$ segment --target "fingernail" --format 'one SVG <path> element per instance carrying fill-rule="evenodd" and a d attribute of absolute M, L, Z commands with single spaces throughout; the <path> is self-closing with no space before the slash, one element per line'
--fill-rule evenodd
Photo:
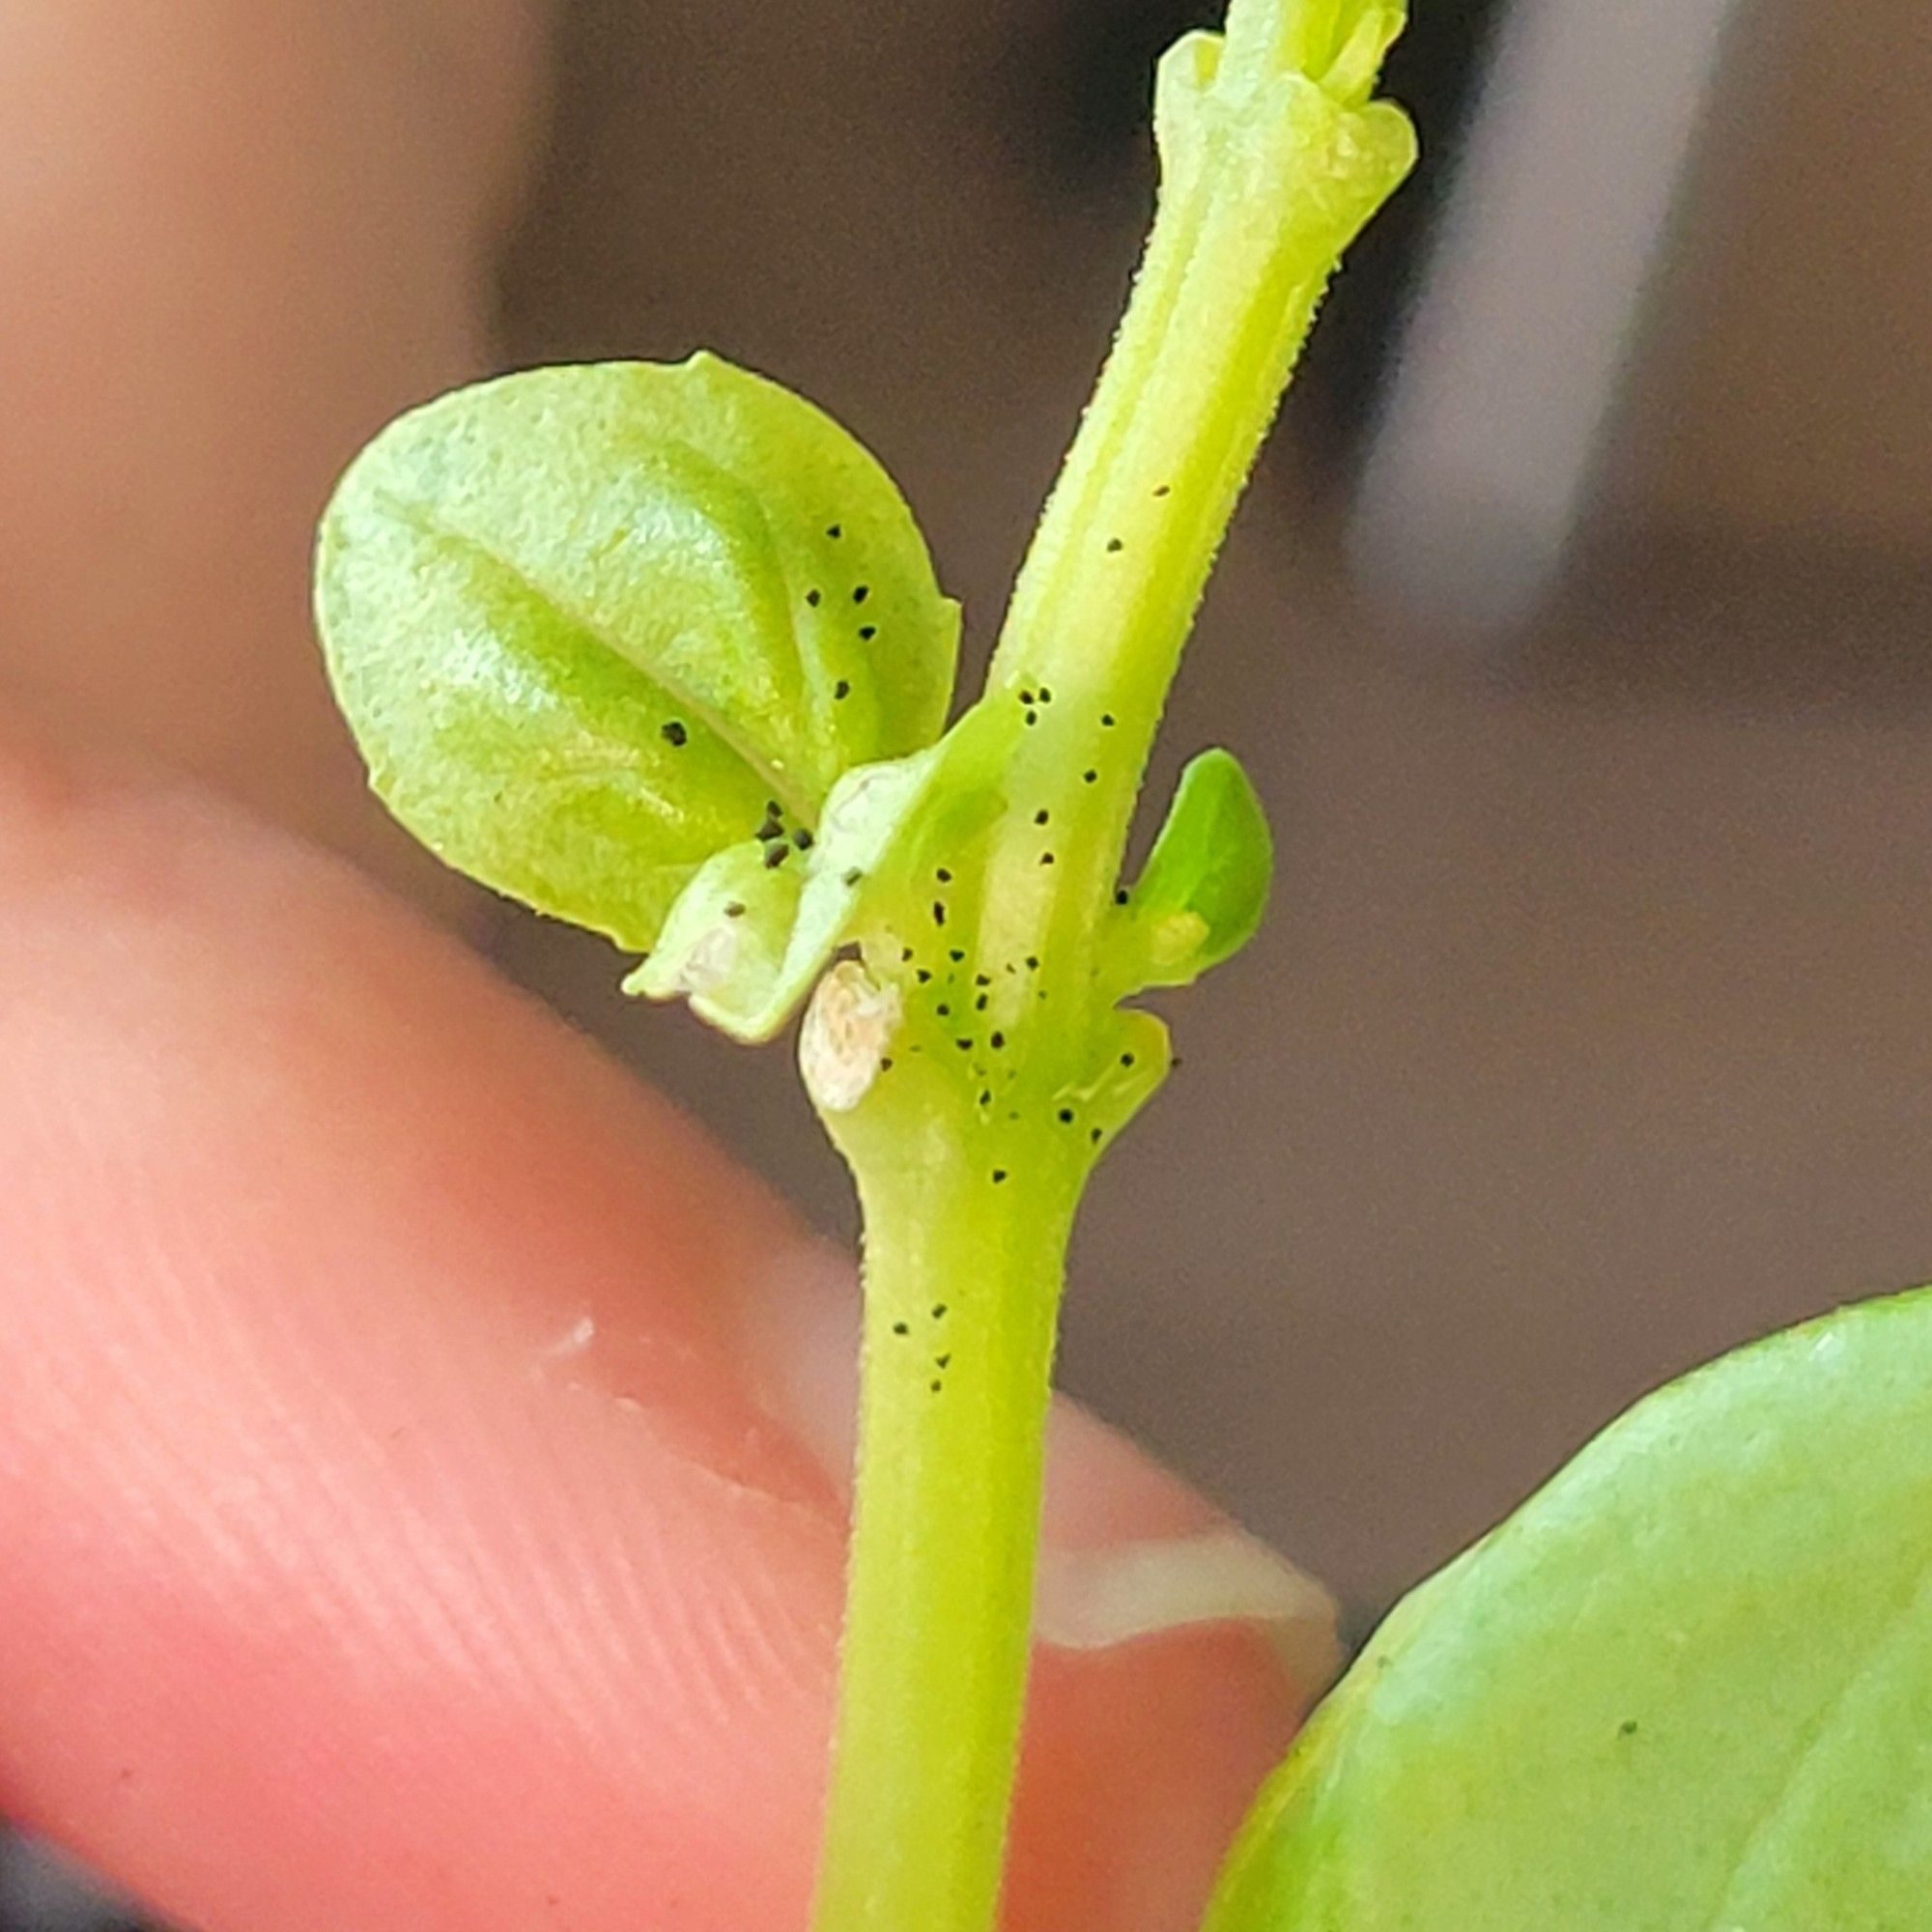
<path fill-rule="evenodd" d="M 1120 1434 L 1063 1397 L 1049 1426 L 1047 1485 L 1035 1626 L 1041 1642 L 1071 1651 L 1096 1652 L 1207 1626 L 1235 1624 L 1257 1628 L 1271 1643 L 1291 1683 L 1311 1701 L 1331 1682 L 1342 1661 L 1335 1603 L 1318 1583 L 1264 1544 L 1235 1524 L 1189 1485 Z M 855 1434 L 859 1303 L 852 1264 L 830 1248 L 816 1245 L 790 1258 L 746 1297 L 744 1341 L 762 1401 L 818 1459 L 842 1492 L 849 1490 Z"/>

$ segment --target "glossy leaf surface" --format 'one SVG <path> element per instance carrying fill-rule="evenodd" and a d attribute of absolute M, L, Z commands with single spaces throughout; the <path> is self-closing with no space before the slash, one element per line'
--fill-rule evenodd
<path fill-rule="evenodd" d="M 1259 797 L 1238 761 L 1227 751 L 1212 750 L 1194 758 L 1183 772 L 1166 820 L 1130 898 L 1119 954 L 1119 967 L 1131 988 L 1185 985 L 1234 954 L 1253 937 L 1266 909 L 1272 871 L 1272 839 Z"/>
<path fill-rule="evenodd" d="M 405 417 L 378 438 L 348 474 L 322 528 L 317 604 L 331 676 L 380 793 L 401 820 L 450 864 L 530 904 L 644 951 L 696 868 L 777 816 L 788 834 L 812 827 L 834 783 L 851 767 L 917 752 L 938 736 L 951 695 L 958 626 L 908 510 L 881 468 L 830 418 L 776 384 L 704 355 L 680 365 L 614 364 L 536 370 L 457 393 Z"/>
<path fill-rule="evenodd" d="M 1919 1932 L 1932 1923 L 1932 1293 L 1846 1311 L 1740 1353 L 1651 1398 L 1599 1439 L 1523 1510 L 1398 1609 L 1311 1727 L 1238 1846 L 1210 1932 Z"/>

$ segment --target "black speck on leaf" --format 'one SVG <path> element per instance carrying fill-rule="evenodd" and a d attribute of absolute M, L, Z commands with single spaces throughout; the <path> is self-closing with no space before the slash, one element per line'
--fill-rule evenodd
<path fill-rule="evenodd" d="M 767 869 L 776 869 L 784 864 L 790 853 L 790 847 L 782 842 L 774 842 L 766 846 L 763 863 Z"/>
<path fill-rule="evenodd" d="M 1123 1068 L 1132 1068 L 1136 1063 L 1136 1056 L 1131 1052 L 1123 1052 L 1120 1058 L 1120 1063 Z"/>
<path fill-rule="evenodd" d="M 842 525 L 835 524 L 828 526 L 826 533 L 829 538 L 836 541 L 843 537 Z"/>
<path fill-rule="evenodd" d="M 949 952 L 949 958 L 954 963 L 963 963 L 966 955 L 963 950 L 953 949 Z"/>
<path fill-rule="evenodd" d="M 673 720 L 663 724 L 661 736 L 674 748 L 683 748 L 688 742 L 689 734 L 686 725 L 680 722 Z"/>
<path fill-rule="evenodd" d="M 909 1324 L 904 1321 L 898 1321 L 894 1323 L 893 1331 L 895 1335 L 904 1336 L 909 1334 Z"/>
<path fill-rule="evenodd" d="M 1089 768 L 1083 775 L 1084 781 L 1089 784 L 1097 783 L 1098 776 L 1097 770 Z"/>
<path fill-rule="evenodd" d="M 870 593 L 870 585 L 861 584 L 855 587 L 852 593 L 852 600 L 855 605 L 864 605 L 867 600 Z"/>
<path fill-rule="evenodd" d="M 816 609 L 822 602 L 822 592 L 816 587 L 808 590 L 806 597 L 808 605 Z"/>
<path fill-rule="evenodd" d="M 814 842 L 813 836 L 808 829 L 802 827 L 795 830 L 792 836 L 794 846 L 802 852 L 810 850 Z"/>
<path fill-rule="evenodd" d="M 1109 554 L 1118 554 L 1125 548 L 1122 538 L 1116 536 L 1110 538 L 1107 543 L 1106 548 Z"/>
<path fill-rule="evenodd" d="M 1058 1114 L 1059 1121 L 1065 1124 L 1071 1124 L 1075 1119 L 1074 1110 L 1069 1107 L 1063 1107 Z"/>
<path fill-rule="evenodd" d="M 842 701 L 849 696 L 851 689 L 849 681 L 841 679 L 835 683 L 833 695 L 836 701 Z"/>
<path fill-rule="evenodd" d="M 935 901 L 933 907 L 933 918 L 935 925 L 942 926 L 946 923 L 947 912 L 946 907 L 943 901 Z"/>
<path fill-rule="evenodd" d="M 939 884 L 949 884 L 952 882 L 953 874 L 947 868 L 942 867 L 935 869 L 935 877 Z"/>
<path fill-rule="evenodd" d="M 1003 1169 L 993 1169 L 991 1178 L 994 1184 L 1003 1184 L 1009 1178 L 1008 1171 Z"/>
<path fill-rule="evenodd" d="M 1038 826 L 1046 826 L 1050 820 L 1050 810 L 1042 808 L 1036 812 L 1034 822 Z"/>
<path fill-rule="evenodd" d="M 869 641 L 877 638 L 877 626 L 868 624 L 859 628 L 858 637 L 865 641 Z"/>
<path fill-rule="evenodd" d="M 1115 894 L 1115 904 L 1122 906 L 1126 905 L 1129 901 L 1130 895 L 1125 888 L 1118 888 Z"/>
<path fill-rule="evenodd" d="M 1043 866 L 1051 866 L 1056 863 L 1055 856 L 1050 850 L 1040 855 L 1039 863 Z"/>
<path fill-rule="evenodd" d="M 935 1357 L 935 1367 L 943 1371 L 950 1367 L 952 1357 L 950 1352 Z"/>
<path fill-rule="evenodd" d="M 743 917 L 748 909 L 742 901 L 734 900 L 726 903 L 724 909 L 724 916 L 728 919 L 738 919 Z"/>
<path fill-rule="evenodd" d="M 1004 1033 L 996 1032 L 989 1037 L 989 1044 L 993 1050 L 998 1051 L 1003 1049 L 1006 1043 Z"/>

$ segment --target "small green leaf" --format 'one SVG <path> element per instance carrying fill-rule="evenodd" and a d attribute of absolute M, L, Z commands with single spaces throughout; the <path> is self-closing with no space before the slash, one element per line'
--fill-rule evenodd
<path fill-rule="evenodd" d="M 802 854 L 779 841 L 754 839 L 718 854 L 699 871 L 670 910 L 654 952 L 625 982 L 625 990 L 658 1000 L 687 997 L 698 1015 L 742 1041 L 756 1042 L 772 1038 L 799 1008 L 839 946 L 856 937 L 867 920 L 900 907 L 924 852 L 964 837 L 998 811 L 1002 780 L 1019 730 L 1012 707 L 981 707 L 971 712 L 939 744 L 903 759 L 861 767 L 841 778 L 827 800 L 817 837 Z"/>
<path fill-rule="evenodd" d="M 1122 919 L 1118 956 L 1125 990 L 1186 985 L 1243 948 L 1257 930 L 1267 905 L 1272 867 L 1272 841 L 1261 801 L 1235 755 L 1217 748 L 1195 757 L 1183 772 L 1167 817 Z"/>
<path fill-rule="evenodd" d="M 392 424 L 352 467 L 323 525 L 317 604 L 330 673 L 380 793 L 399 818 L 450 864 L 528 903 L 644 951 L 694 871 L 719 851 L 752 838 L 772 811 L 787 833 L 811 829 L 833 785 L 852 767 L 917 752 L 938 736 L 950 698 L 959 625 L 907 509 L 878 464 L 823 413 L 775 384 L 704 355 L 678 366 L 617 364 L 536 370 L 451 395 Z"/>
<path fill-rule="evenodd" d="M 1735 1355 L 1650 1399 L 1603 1436 L 1521 1512 L 1399 1608 L 1311 1727 L 1243 1835 L 1209 1923 L 1212 1932 L 1891 1932 L 1932 1926 L 1932 1292 L 1848 1310 Z"/>

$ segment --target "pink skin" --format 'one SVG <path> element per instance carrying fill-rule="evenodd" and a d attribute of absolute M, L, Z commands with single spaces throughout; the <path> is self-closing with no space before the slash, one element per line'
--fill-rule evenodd
<path fill-rule="evenodd" d="M 785 1363 L 849 1326 L 849 1280 L 688 1123 L 357 873 L 128 754 L 157 753 L 412 885 L 422 877 L 371 813 L 320 690 L 300 611 L 305 533 L 330 474 L 382 415 L 475 364 L 477 260 L 509 161 L 526 21 L 507 4 L 260 6 L 259 0 L 28 0 L 0 19 L 0 364 L 9 370 L 9 434 L 0 440 L 0 684 L 49 721 L 0 745 L 0 1804 L 204 1932 L 452 1932 L 554 1924 L 585 1932 L 785 1932 L 805 1925 L 839 1610 L 843 1497 L 824 1407 L 850 1399 L 834 1373 L 813 1414 Z M 1199 1627 L 1103 1652 L 1041 1656 L 1008 1919 L 1012 1932 L 1177 1932 L 1193 1920 L 1220 1847 L 1306 1699 L 1251 1630 Z M 1215 1520 L 1209 1508 L 1097 1424 L 1062 1420 L 1049 1534 L 1070 1546 L 1186 1533 Z M 423 82 L 452 32 L 465 54 L 445 98 Z"/>

